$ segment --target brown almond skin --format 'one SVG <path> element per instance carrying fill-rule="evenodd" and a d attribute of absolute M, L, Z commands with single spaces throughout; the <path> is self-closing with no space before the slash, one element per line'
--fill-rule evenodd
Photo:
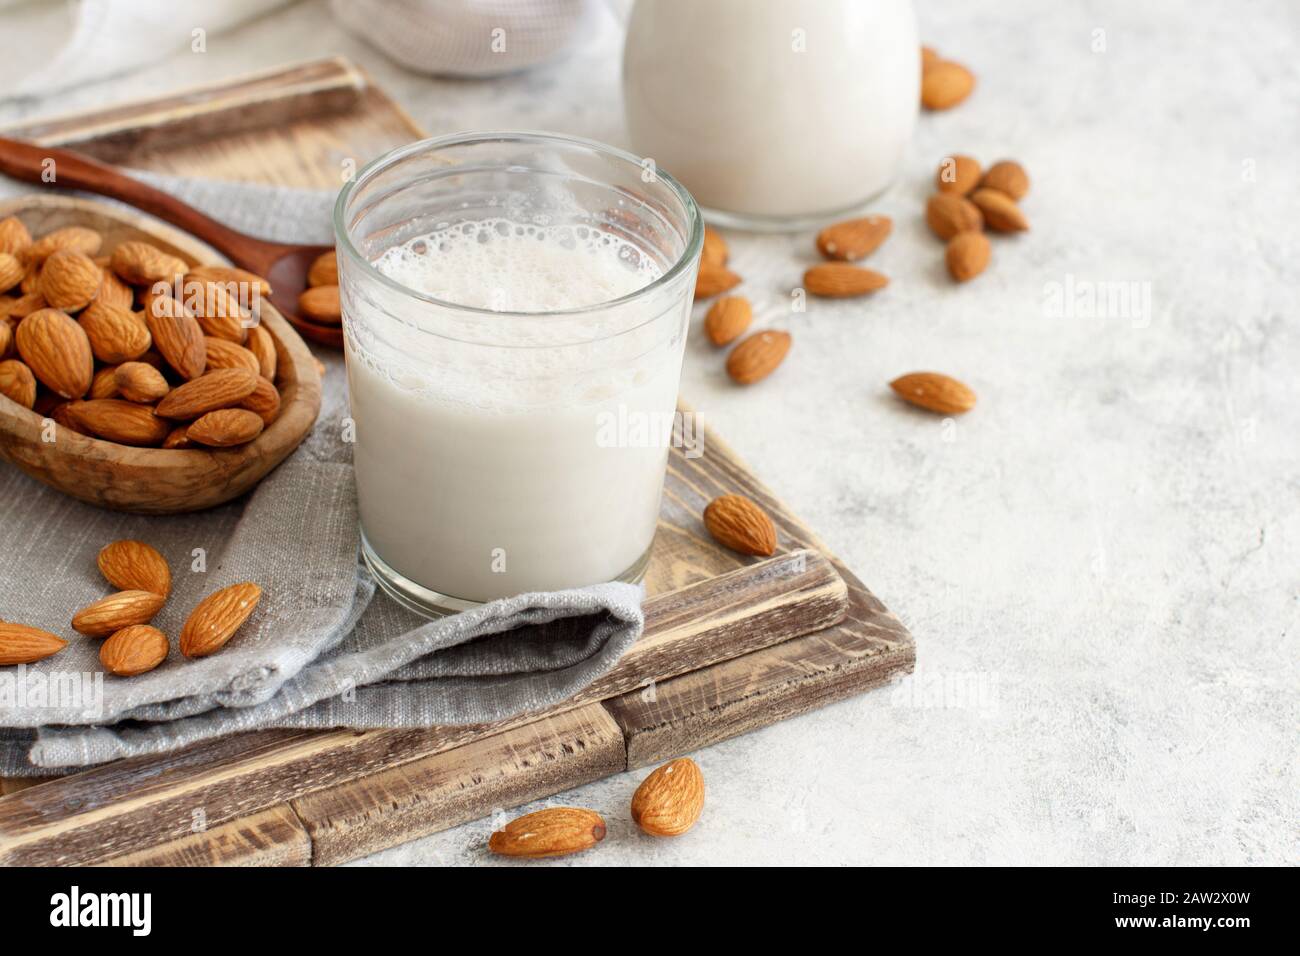
<path fill-rule="evenodd" d="M 206 345 L 202 327 L 180 302 L 168 295 L 150 297 L 144 311 L 146 325 L 153 339 L 154 346 L 170 366 L 182 377 L 188 380 L 200 377 L 206 368 Z"/>
<path fill-rule="evenodd" d="M 643 780 L 634 793 L 631 804 L 631 818 L 647 834 L 660 837 L 679 836 L 692 828 L 702 813 L 705 797 L 703 774 L 694 761 L 688 758 L 679 758 L 659 767 Z"/>
<path fill-rule="evenodd" d="M 299 311 L 302 317 L 319 324 L 338 325 L 341 321 L 341 309 L 339 297 L 339 289 L 337 285 L 319 286 L 307 289 L 299 296 L 298 303 Z"/>
<path fill-rule="evenodd" d="M 161 609 L 166 600 L 163 595 L 141 590 L 128 590 L 118 592 L 84 607 L 72 617 L 72 627 L 80 633 L 93 637 L 102 637 L 128 626 L 148 623 Z"/>
<path fill-rule="evenodd" d="M 118 397 L 118 391 L 116 379 L 117 365 L 106 365 L 100 367 L 95 374 L 87 397 L 92 400 L 108 399 Z"/>
<path fill-rule="evenodd" d="M 133 285 L 148 285 L 158 282 L 170 283 L 187 271 L 188 267 L 184 261 L 163 251 L 148 243 L 140 241 L 128 241 L 118 245 L 113 251 L 110 262 L 111 269 L 126 282 Z"/>
<path fill-rule="evenodd" d="M 802 285 L 811 294 L 826 298 L 848 298 L 869 294 L 885 288 L 888 284 L 889 278 L 878 272 L 841 262 L 829 262 L 814 266 L 805 271 Z"/>
<path fill-rule="evenodd" d="M 959 154 L 943 158 L 936 172 L 935 183 L 936 192 L 966 196 L 980 183 L 981 169 L 979 162 L 970 156 Z"/>
<path fill-rule="evenodd" d="M 158 401 L 167 395 L 171 387 L 160 372 L 151 365 L 141 362 L 125 362 L 114 370 L 114 379 L 116 386 L 122 397 L 129 401 L 150 404 Z"/>
<path fill-rule="evenodd" d="M 511 821 L 501 830 L 495 832 L 490 836 L 488 846 L 491 852 L 504 856 L 535 859 L 563 856 L 589 849 L 604 839 L 606 832 L 605 820 L 596 812 L 582 808 L 552 807 L 528 814 Z"/>
<path fill-rule="evenodd" d="M 183 421 L 197 418 L 211 411 L 236 405 L 256 389 L 259 378 L 257 373 L 246 368 L 220 368 L 208 372 L 171 390 L 155 409 L 160 417 Z"/>
<path fill-rule="evenodd" d="M 99 438 L 130 446 L 151 447 L 160 444 L 171 430 L 171 423 L 157 416 L 151 407 L 119 399 L 105 399 L 73 402 L 67 406 L 67 413 L 80 429 Z"/>
<path fill-rule="evenodd" d="M 704 510 L 703 522 L 710 535 L 722 545 L 743 554 L 766 557 L 775 553 L 777 542 L 776 528 L 768 515 L 753 501 L 743 496 L 728 494 L 714 499 Z"/>
<path fill-rule="evenodd" d="M 949 376 L 934 372 L 913 372 L 891 381 L 890 386 L 898 396 L 912 404 L 929 411 L 946 415 L 966 413 L 976 405 L 976 394 L 968 386 Z"/>
<path fill-rule="evenodd" d="M 23 251 L 24 258 L 31 264 L 41 264 L 54 252 L 62 250 L 80 252 L 88 256 L 96 256 L 102 244 L 102 236 L 95 230 L 80 226 L 67 226 L 53 231 L 30 243 Z"/>
<path fill-rule="evenodd" d="M 97 557 L 97 567 L 109 584 L 121 591 L 138 590 L 168 596 L 171 588 L 171 572 L 165 558 L 149 544 L 137 540 L 123 539 L 111 543 L 102 548 Z"/>
<path fill-rule="evenodd" d="M 980 230 L 983 226 L 983 218 L 979 208 L 967 198 L 950 193 L 935 193 L 928 199 L 925 214 L 927 224 L 938 237 L 946 241 L 959 232 Z"/>
<path fill-rule="evenodd" d="M 61 250 L 50 255 L 42 266 L 39 282 L 39 290 L 51 306 L 70 312 L 78 311 L 86 306 L 97 296 L 102 280 L 102 271 L 89 256 L 78 251 Z"/>
<path fill-rule="evenodd" d="M 961 64 L 939 58 L 923 65 L 921 88 L 921 103 L 928 110 L 942 110 L 952 108 L 966 99 L 973 90 L 975 83 L 975 76 Z"/>
<path fill-rule="evenodd" d="M 261 597 L 261 587 L 249 581 L 226 587 L 204 598 L 192 611 L 182 629 L 179 644 L 182 655 L 192 658 L 210 655 L 224 647 L 254 610 Z"/>
<path fill-rule="evenodd" d="M 816 246 L 823 256 L 831 260 L 852 261 L 864 258 L 880 246 L 892 232 L 892 219 L 882 215 L 872 215 L 834 224 L 822 230 L 816 238 Z"/>
<path fill-rule="evenodd" d="M 182 425 L 173 429 L 164 440 L 160 447 L 169 450 L 191 448 L 195 446 L 188 439 L 188 425 Z"/>
<path fill-rule="evenodd" d="M 739 285 L 742 280 L 740 276 L 721 265 L 702 261 L 697 276 L 694 296 L 696 300 L 709 298 L 727 291 Z"/>
<path fill-rule="evenodd" d="M 278 363 L 278 357 L 274 341 L 270 333 L 260 325 L 255 325 L 249 328 L 246 346 L 258 360 L 260 374 L 270 382 L 275 382 Z"/>
<path fill-rule="evenodd" d="M 725 266 L 729 258 L 729 249 L 725 240 L 719 233 L 710 226 L 705 226 L 701 256 L 701 264 L 707 264 L 720 267 Z"/>
<path fill-rule="evenodd" d="M 165 660 L 169 651 L 169 644 L 166 636 L 158 629 L 149 625 L 131 625 L 112 633 L 101 646 L 99 655 L 101 663 L 108 672 L 117 676 L 130 677 L 153 670 Z"/>
<path fill-rule="evenodd" d="M 10 216 L 0 221 L 0 251 L 9 254 L 18 255 L 31 244 L 32 240 L 30 233 L 23 222 L 15 216 Z"/>
<path fill-rule="evenodd" d="M 258 437 L 266 425 L 263 417 L 255 411 L 242 408 L 227 408 L 210 412 L 197 419 L 188 426 L 186 436 L 188 441 L 211 447 L 222 448 L 244 444 Z"/>
<path fill-rule="evenodd" d="M 1026 231 L 1029 227 L 1028 221 L 1013 198 L 998 190 L 982 186 L 971 194 L 970 201 L 979 209 L 988 228 L 1000 232 L 1011 232 Z"/>
<path fill-rule="evenodd" d="M 0 362 L 0 394 L 22 406 L 30 409 L 34 407 L 37 394 L 37 385 L 36 380 L 30 369 L 19 360 L 9 359 Z M 2 319 L 0 324 L 4 324 Z"/>
<path fill-rule="evenodd" d="M 229 289 L 222 283 L 189 279 L 183 283 L 183 302 L 199 323 L 207 336 L 242 344 L 246 339 L 250 313 L 239 301 L 237 289 Z"/>
<path fill-rule="evenodd" d="M 752 308 L 746 297 L 722 297 L 714 302 L 706 314 L 704 326 L 707 337 L 715 346 L 723 346 L 733 341 L 746 331 L 752 321 Z"/>
<path fill-rule="evenodd" d="M 260 376 L 256 389 L 240 403 L 240 407 L 256 413 L 262 419 L 265 426 L 269 427 L 278 416 L 281 406 L 281 399 L 278 391 L 272 383 Z"/>
<path fill-rule="evenodd" d="M 6 293 L 21 283 L 25 277 L 27 272 L 25 265 L 13 253 L 0 252 L 0 293 Z"/>
<path fill-rule="evenodd" d="M 43 308 L 27 315 L 19 324 L 15 334 L 15 340 L 19 354 L 38 380 L 52 391 L 66 399 L 81 398 L 88 391 L 93 378 L 94 360 L 89 341 L 81 326 L 67 314 L 53 308 Z"/>
<path fill-rule="evenodd" d="M 186 279 L 194 278 L 203 281 L 214 281 L 226 284 L 233 283 L 245 285 L 250 290 L 256 288 L 261 296 L 271 295 L 272 289 L 268 280 L 253 273 L 235 267 L 203 265 L 192 267 L 186 275 Z"/>
<path fill-rule="evenodd" d="M 767 377 L 783 362 L 791 347 L 792 339 L 789 333 L 777 330 L 764 330 L 750 336 L 738 344 L 726 358 L 726 372 L 737 384 L 748 385 L 753 384 Z"/>
<path fill-rule="evenodd" d="M 996 189 L 1018 202 L 1028 193 L 1030 185 L 1027 173 L 1019 163 L 1011 160 L 1003 160 L 995 163 L 986 171 L 979 184 L 980 186 Z"/>
<path fill-rule="evenodd" d="M 337 259 L 335 251 L 331 250 L 317 257 L 310 266 L 307 275 L 307 282 L 310 287 L 338 285 L 338 270 Z"/>
<path fill-rule="evenodd" d="M 966 231 L 953 236 L 948 242 L 945 252 L 945 262 L 952 277 L 959 282 L 968 281 L 984 271 L 991 257 L 991 244 L 987 236 L 982 232 Z"/>
<path fill-rule="evenodd" d="M 8 666 L 33 663 L 50 656 L 66 647 L 68 642 L 49 632 L 36 628 L 8 622 L 0 622 L 0 666 Z"/>
<path fill-rule="evenodd" d="M 86 334 L 96 359 L 107 364 L 116 364 L 137 359 L 151 348 L 152 338 L 147 328 L 130 309 L 95 301 L 79 317 L 78 322 Z"/>
<path fill-rule="evenodd" d="M 207 364 L 207 371 L 223 368 L 244 368 L 261 375 L 261 366 L 256 355 L 247 348 L 230 340 L 209 335 L 205 337 Z"/>

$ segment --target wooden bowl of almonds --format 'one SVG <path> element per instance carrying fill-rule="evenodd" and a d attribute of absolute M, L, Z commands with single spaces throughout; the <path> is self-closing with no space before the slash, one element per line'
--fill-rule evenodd
<path fill-rule="evenodd" d="M 188 512 L 215 506 L 246 492 L 293 451 L 309 432 L 321 408 L 320 366 L 298 334 L 268 302 L 266 280 L 227 265 L 215 250 L 185 233 L 126 209 L 79 198 L 36 195 L 0 203 L 0 457 L 41 481 L 85 502 L 112 509 L 153 514 Z"/>

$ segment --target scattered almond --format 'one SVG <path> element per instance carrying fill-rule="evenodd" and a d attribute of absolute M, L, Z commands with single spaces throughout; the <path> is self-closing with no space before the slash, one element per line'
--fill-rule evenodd
<path fill-rule="evenodd" d="M 777 533 L 773 522 L 759 506 L 751 500 L 740 495 L 728 494 L 714 499 L 704 510 L 703 522 L 710 535 L 721 544 L 740 553 L 756 556 L 770 556 L 775 553 L 777 542 Z"/>
<path fill-rule="evenodd" d="M 725 266 L 729 258 L 729 250 L 727 244 L 722 236 L 710 226 L 705 226 L 701 256 L 701 264 L 708 264 L 720 267 Z"/>
<path fill-rule="evenodd" d="M 528 814 L 511 821 L 502 829 L 491 834 L 488 845 L 490 851 L 503 856 L 529 858 L 543 858 L 563 856 L 589 849 L 604 839 L 606 832 L 605 820 L 596 812 L 582 808 L 552 807 Z"/>
<path fill-rule="evenodd" d="M 704 325 L 706 335 L 714 345 L 723 346 L 738 338 L 749 326 L 752 320 L 752 307 L 745 297 L 721 297 L 710 308 L 705 316 Z"/>
<path fill-rule="evenodd" d="M 1017 202 L 1025 196 L 1029 190 L 1029 181 L 1027 173 L 1019 163 L 1008 160 L 1003 160 L 993 164 L 980 181 L 979 186 L 995 189 L 1009 196 Z"/>
<path fill-rule="evenodd" d="M 973 408 L 976 402 L 976 396 L 968 386 L 946 375 L 934 372 L 915 372 L 900 377 L 890 383 L 891 388 L 903 399 L 926 410 L 942 414 L 961 414 Z"/>
<path fill-rule="evenodd" d="M 171 284 L 188 271 L 188 265 L 178 257 L 165 252 L 146 242 L 133 240 L 121 243 L 113 250 L 110 262 L 112 270 L 126 282 L 132 285 L 150 285 L 160 282 Z"/>
<path fill-rule="evenodd" d="M 102 664 L 109 673 L 124 677 L 134 676 L 153 670 L 165 660 L 169 651 L 169 644 L 166 636 L 158 629 L 149 625 L 131 625 L 115 632 L 101 645 L 99 657 Z"/>
<path fill-rule="evenodd" d="M 139 362 L 126 362 L 116 368 L 114 378 L 117 389 L 125 400 L 140 403 L 151 404 L 161 399 L 169 393 L 170 387 L 163 375 L 150 364 Z"/>
<path fill-rule="evenodd" d="M 962 65 L 948 60 L 939 59 L 931 62 L 923 67 L 921 86 L 921 102 L 924 107 L 931 110 L 945 110 L 957 105 L 966 99 L 973 90 L 975 83 L 974 75 Z"/>
<path fill-rule="evenodd" d="M 79 398 L 87 392 L 93 377 L 94 361 L 89 341 L 81 326 L 64 312 L 49 308 L 43 308 L 26 316 L 17 327 L 15 338 L 19 354 L 38 380 L 53 392 L 67 399 Z"/>
<path fill-rule="evenodd" d="M 942 160 L 936 173 L 936 190 L 941 193 L 950 193 L 962 196 L 969 194 L 980 182 L 981 168 L 979 162 L 971 157 L 963 155 L 952 155 Z"/>
<path fill-rule="evenodd" d="M 122 591 L 138 590 L 168 596 L 171 588 L 171 572 L 165 558 L 152 546 L 138 540 L 123 539 L 108 544 L 98 553 L 97 566 L 108 583 Z"/>
<path fill-rule="evenodd" d="M 777 330 L 765 330 L 756 333 L 738 344 L 729 355 L 726 362 L 727 373 L 736 383 L 746 385 L 756 383 L 771 374 L 782 363 L 793 342 L 789 333 Z"/>
<path fill-rule="evenodd" d="M 333 249 L 318 256 L 310 266 L 307 275 L 307 284 L 312 287 L 330 285 L 338 286 L 338 269 L 336 253 Z"/>
<path fill-rule="evenodd" d="M 692 828 L 702 813 L 705 797 L 703 776 L 698 766 L 690 758 L 679 758 L 659 767 L 643 780 L 634 793 L 631 804 L 631 818 L 645 832 L 653 836 L 678 836 Z"/>
<path fill-rule="evenodd" d="M 740 284 L 742 278 L 722 265 L 702 261 L 697 276 L 694 296 L 696 300 L 709 298 L 727 291 Z"/>
<path fill-rule="evenodd" d="M 36 380 L 30 369 L 20 361 L 11 359 L 0 361 L 0 394 L 26 408 L 33 408 L 36 400 L 37 388 Z"/>
<path fill-rule="evenodd" d="M 79 311 L 90 303 L 97 295 L 102 281 L 102 270 L 84 253 L 68 250 L 60 250 L 53 253 L 46 259 L 39 276 L 39 290 L 50 306 L 70 312 Z"/>
<path fill-rule="evenodd" d="M 339 287 L 335 286 L 319 286 L 307 289 L 299 296 L 298 305 L 300 314 L 306 319 L 321 324 L 336 325 L 341 322 L 341 310 L 339 298 Z"/>
<path fill-rule="evenodd" d="M 815 265 L 804 272 L 803 286 L 809 293 L 822 297 L 842 298 L 860 296 L 880 290 L 888 285 L 888 277 L 872 270 L 838 262 Z"/>
<path fill-rule="evenodd" d="M 135 314 L 127 308 L 105 302 L 95 301 L 77 319 L 87 337 L 95 358 L 104 363 L 115 364 L 137 359 L 150 349 L 153 343 L 149 329 Z"/>
<path fill-rule="evenodd" d="M 181 632 L 179 646 L 183 655 L 192 658 L 210 655 L 223 648 L 254 610 L 261 597 L 261 588 L 254 583 L 246 582 L 232 585 L 215 592 L 202 600 L 190 614 Z"/>
<path fill-rule="evenodd" d="M 126 590 L 110 595 L 83 608 L 72 617 L 72 627 L 80 633 L 93 637 L 106 636 L 127 626 L 148 623 L 161 609 L 166 600 L 163 595 L 141 590 Z"/>
<path fill-rule="evenodd" d="M 834 224 L 823 229 L 817 236 L 816 243 L 819 252 L 828 259 L 841 260 L 858 260 L 868 255 L 880 246 L 890 234 L 893 222 L 888 216 L 873 215 Z"/>
<path fill-rule="evenodd" d="M 251 441 L 259 436 L 265 426 L 264 419 L 256 412 L 241 408 L 223 408 L 203 415 L 188 426 L 186 436 L 189 441 L 212 447 L 230 447 Z"/>
<path fill-rule="evenodd" d="M 980 210 L 969 199 L 952 193 L 935 193 L 928 198 L 925 212 L 926 222 L 935 234 L 946 241 L 956 234 L 966 231 L 977 231 L 983 228 L 983 219 Z"/>
<path fill-rule="evenodd" d="M 982 232 L 969 231 L 956 234 L 948 242 L 945 253 L 945 259 L 948 270 L 954 279 L 960 282 L 968 281 L 983 272 L 991 258 L 991 245 L 987 236 Z"/>
<path fill-rule="evenodd" d="M 159 445 L 171 429 L 171 423 L 157 416 L 153 408 L 133 402 L 116 399 L 96 399 L 87 401 L 74 401 L 67 406 L 67 414 L 80 429 L 99 438 L 126 445 L 146 447 Z"/>
<path fill-rule="evenodd" d="M 7 666 L 32 663 L 51 656 L 66 647 L 68 642 L 49 632 L 36 628 L 8 622 L 0 622 L 0 666 Z"/>
<path fill-rule="evenodd" d="M 246 368 L 217 368 L 175 388 L 158 404 L 156 411 L 159 416 L 179 420 L 193 419 L 211 411 L 235 405 L 254 391 L 259 380 L 259 374 Z"/>
<path fill-rule="evenodd" d="M 1014 199 L 999 190 L 982 186 L 971 194 L 970 201 L 979 209 L 988 228 L 1001 232 L 1012 232 L 1029 230 L 1028 221 L 1017 205 Z"/>

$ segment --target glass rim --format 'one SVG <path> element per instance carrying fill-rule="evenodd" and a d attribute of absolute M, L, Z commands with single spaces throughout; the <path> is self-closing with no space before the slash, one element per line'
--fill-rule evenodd
<path fill-rule="evenodd" d="M 702 213 L 692 195 L 672 175 L 655 168 L 656 181 L 665 183 L 686 212 L 688 231 L 683 252 L 662 275 L 646 285 L 615 299 L 580 307 L 535 312 L 501 311 L 458 303 L 420 292 L 398 282 L 377 269 L 357 248 L 345 226 L 345 209 L 355 190 L 380 172 L 416 153 L 481 142 L 532 142 L 585 148 L 593 152 L 625 161 L 637 167 L 642 166 L 642 159 L 629 152 L 592 139 L 536 130 L 491 130 L 461 132 L 419 140 L 393 149 L 370 161 L 340 191 L 333 208 L 332 221 L 337 247 L 370 278 L 399 294 L 443 309 L 497 318 L 537 318 L 559 316 L 575 317 L 604 311 L 634 302 L 671 283 L 693 264 L 703 246 L 704 223 Z"/>

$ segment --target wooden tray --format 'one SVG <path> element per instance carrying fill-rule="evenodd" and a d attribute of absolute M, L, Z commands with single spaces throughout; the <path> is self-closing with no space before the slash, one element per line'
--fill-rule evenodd
<path fill-rule="evenodd" d="M 581 695 L 548 713 L 493 726 L 369 731 L 267 731 L 229 737 L 165 756 L 127 760 L 56 779 L 0 781 L 0 862 L 8 864 L 200 864 L 325 865 L 337 863 L 634 767 L 667 759 L 885 683 L 912 668 L 916 652 L 908 630 L 756 478 L 716 434 L 706 431 L 703 457 L 671 453 L 657 543 L 648 573 L 647 633 L 613 672 Z M 346 161 L 357 165 L 424 133 L 353 65 L 338 59 L 300 65 L 144 103 L 11 128 L 8 134 L 77 148 L 109 161 L 162 172 L 334 189 Z M 717 548 L 698 517 L 708 500 L 727 491 L 749 495 L 766 508 L 779 528 L 780 554 L 763 562 Z"/>

